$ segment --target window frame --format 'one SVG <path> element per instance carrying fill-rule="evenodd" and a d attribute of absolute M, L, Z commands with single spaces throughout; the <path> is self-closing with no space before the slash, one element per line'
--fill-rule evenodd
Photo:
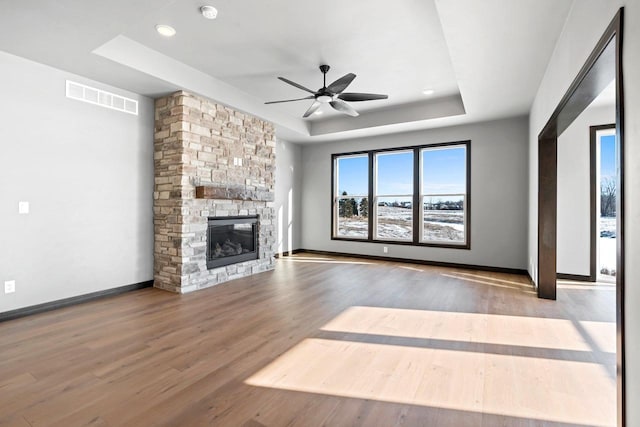
<path fill-rule="evenodd" d="M 471 140 L 456 141 L 379 149 L 357 151 L 331 154 L 331 240 L 388 244 L 470 250 L 471 244 Z M 465 226 L 464 235 L 464 243 L 442 243 L 434 241 L 423 241 L 423 222 L 424 212 L 421 208 L 422 188 L 422 149 L 463 146 L 465 150 L 465 177 L 466 191 L 464 199 L 464 222 Z M 375 162 L 375 155 L 380 153 L 401 152 L 404 151 L 413 151 L 413 180 L 412 211 L 413 222 L 412 233 L 412 240 L 398 240 L 375 237 L 375 226 L 377 215 L 377 206 L 373 203 L 376 197 L 374 185 L 375 185 L 377 162 Z M 369 184 L 368 189 L 368 237 L 357 238 L 338 235 L 337 210 L 336 178 L 336 167 L 338 158 L 358 155 L 368 155 Z"/>
<path fill-rule="evenodd" d="M 339 215 L 337 214 L 339 206 L 339 200 L 343 198 L 347 199 L 352 198 L 368 198 L 369 196 L 370 190 L 364 195 L 350 195 L 344 196 L 335 193 L 339 192 L 336 187 L 337 182 L 336 177 L 336 172 L 338 171 L 336 158 L 363 157 L 368 153 L 359 152 L 361 153 L 348 153 L 337 155 L 332 155 L 332 202 L 331 206 L 332 212 L 331 218 L 332 236 L 338 236 L 339 220 Z M 369 219 L 371 216 L 371 201 L 368 199 L 368 232 L 366 237 L 355 237 L 339 236 L 338 238 L 345 240 L 360 241 L 368 241 L 371 234 L 370 231 L 371 223 Z M 371 164 L 371 156 L 367 156 L 369 174 L 370 176 Z M 368 188 L 370 189 L 371 185 L 370 177 L 369 175 Z"/>

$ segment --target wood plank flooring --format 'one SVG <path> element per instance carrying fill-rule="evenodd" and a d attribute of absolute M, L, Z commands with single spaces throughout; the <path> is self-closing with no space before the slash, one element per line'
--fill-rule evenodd
<path fill-rule="evenodd" d="M 151 288 L 0 324 L 0 425 L 5 426 L 332 426 L 542 426 L 565 427 L 615 425 L 615 287 L 605 284 L 593 285 L 559 281 L 557 302 L 538 299 L 524 276 L 337 257 L 301 254 L 277 260 L 276 270 L 183 296 Z"/>

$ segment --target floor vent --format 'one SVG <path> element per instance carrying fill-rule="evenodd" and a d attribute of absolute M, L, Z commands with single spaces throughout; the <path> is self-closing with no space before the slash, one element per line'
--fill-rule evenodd
<path fill-rule="evenodd" d="M 88 86 L 75 82 L 66 80 L 66 96 L 69 98 L 97 105 L 138 116 L 138 101 Z"/>

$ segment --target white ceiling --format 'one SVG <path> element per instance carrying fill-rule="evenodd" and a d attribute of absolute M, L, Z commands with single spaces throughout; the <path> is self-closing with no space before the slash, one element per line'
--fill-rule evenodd
<path fill-rule="evenodd" d="M 606 106 L 615 107 L 616 99 L 616 81 L 614 78 L 607 86 L 592 102 L 588 107 L 604 107 Z"/>
<path fill-rule="evenodd" d="M 378 0 L 326 1 L 318 2 L 287 0 L 61 0 L 31 0 L 27 2 L 0 0 L 0 49 L 141 94 L 155 96 L 179 89 L 187 89 L 276 123 L 279 137 L 298 142 L 312 142 L 441 126 L 527 114 L 570 7 L 572 0 L 405 0 L 393 2 Z M 301 119 L 311 101 L 264 105 L 265 101 L 303 97 L 308 94 L 276 79 L 280 75 L 315 90 L 322 86 L 322 75 L 317 67 L 324 62 L 331 66 L 328 83 L 351 71 L 358 76 L 346 91 L 389 94 L 388 100 L 351 103 L 362 115 L 356 119 L 325 110 L 323 115 Z M 215 21 L 205 20 L 197 10 L 204 4 L 214 5 L 220 13 Z M 171 24 L 178 32 L 170 39 L 159 36 L 154 28 L 157 23 Z M 436 90 L 430 98 L 422 94 L 424 88 Z"/>

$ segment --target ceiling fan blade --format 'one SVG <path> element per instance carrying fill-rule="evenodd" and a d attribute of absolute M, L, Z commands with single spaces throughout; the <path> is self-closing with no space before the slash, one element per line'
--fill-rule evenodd
<path fill-rule="evenodd" d="M 282 81 L 300 89 L 306 91 L 310 93 L 315 94 L 315 91 L 313 91 L 301 85 L 283 77 L 278 77 L 278 79 L 280 79 Z"/>
<path fill-rule="evenodd" d="M 339 99 L 335 99 L 335 100 L 330 102 L 330 105 L 336 110 L 351 116 L 355 117 L 359 115 L 359 113 L 345 102 Z"/>
<path fill-rule="evenodd" d="M 359 93 L 342 93 L 338 95 L 339 99 L 350 102 L 366 101 L 373 100 L 388 99 L 388 95 L 379 94 Z"/>
<path fill-rule="evenodd" d="M 355 79 L 356 75 L 352 73 L 349 73 L 330 84 L 327 88 L 328 91 L 334 94 L 338 94 L 345 90 L 350 83 Z"/>
<path fill-rule="evenodd" d="M 314 96 L 309 96 L 307 97 L 295 99 L 286 100 L 274 101 L 265 102 L 265 104 L 271 104 L 280 103 L 297 101 L 310 99 L 314 99 Z"/>
<path fill-rule="evenodd" d="M 323 104 L 318 101 L 314 101 L 314 102 L 305 113 L 303 116 L 303 118 L 307 118 L 308 117 L 316 111 L 316 110 Z"/>

